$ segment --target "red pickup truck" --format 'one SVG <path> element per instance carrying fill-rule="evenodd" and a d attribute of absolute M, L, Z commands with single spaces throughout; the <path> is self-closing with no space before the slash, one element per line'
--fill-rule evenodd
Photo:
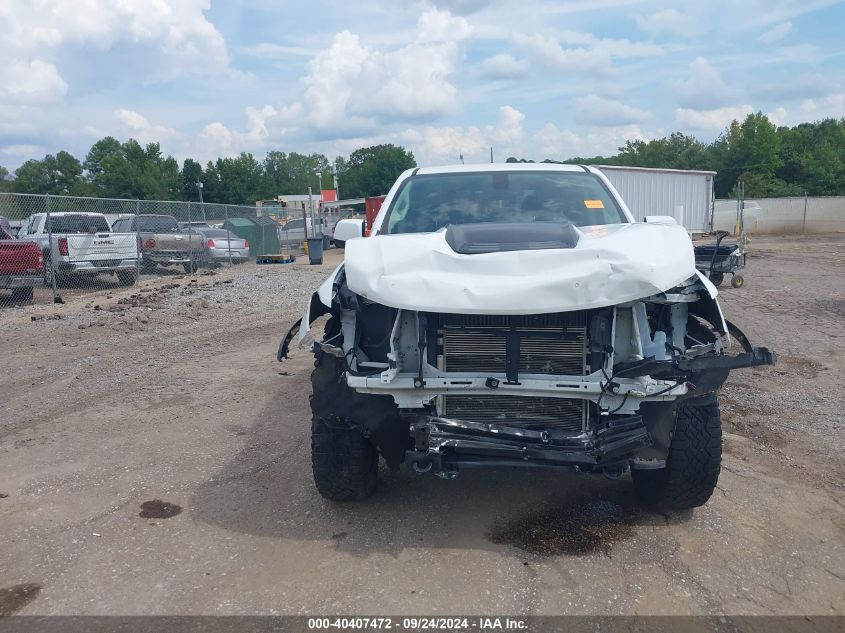
<path fill-rule="evenodd" d="M 32 300 L 34 287 L 43 279 L 43 259 L 40 247 L 34 242 L 16 240 L 13 236 L 8 221 L 0 216 L 0 289 L 12 289 L 11 298 L 13 302 L 27 303 Z"/>

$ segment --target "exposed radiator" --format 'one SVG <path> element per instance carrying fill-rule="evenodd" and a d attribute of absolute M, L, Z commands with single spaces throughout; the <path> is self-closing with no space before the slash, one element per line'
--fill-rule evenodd
<path fill-rule="evenodd" d="M 545 328 L 528 330 L 519 329 L 519 373 L 579 375 L 584 375 L 586 358 L 585 328 L 573 328 L 559 329 Z M 503 373 L 506 369 L 507 338 L 490 327 L 470 330 L 447 328 L 442 331 L 444 370 L 458 372 L 480 372 Z"/>
<path fill-rule="evenodd" d="M 508 375 L 511 380 L 527 374 L 580 375 L 587 373 L 587 342 L 586 338 L 587 316 L 585 312 L 508 316 L 484 315 L 435 315 L 441 353 L 440 366 L 446 372 L 476 372 Z M 442 399 L 442 415 L 471 421 L 517 425 L 532 428 L 557 428 L 576 431 L 584 428 L 586 416 L 586 401 L 557 398 L 496 395 L 492 394 L 481 396 L 446 395 Z"/>
<path fill-rule="evenodd" d="M 534 429 L 555 429 L 577 431 L 584 429 L 585 421 L 586 401 L 557 398 L 492 395 L 476 396 L 448 395 L 443 397 L 443 417 L 495 424 L 505 424 Z"/>
<path fill-rule="evenodd" d="M 443 370 L 458 372 L 484 372 L 505 373 L 508 368 L 508 348 L 519 350 L 518 365 L 512 360 L 511 369 L 518 369 L 520 373 L 580 375 L 586 374 L 587 352 L 586 340 L 587 318 L 585 311 L 536 315 L 460 315 L 446 314 L 436 315 L 436 327 L 440 337 Z"/>

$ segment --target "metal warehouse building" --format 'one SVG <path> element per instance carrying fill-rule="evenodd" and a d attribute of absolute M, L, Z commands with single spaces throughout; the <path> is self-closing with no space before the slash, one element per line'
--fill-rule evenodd
<path fill-rule="evenodd" d="M 710 231 L 711 213 L 714 196 L 714 177 L 716 172 L 596 165 L 599 170 L 609 179 L 624 200 L 637 221 L 642 221 L 647 215 L 661 215 L 674 217 L 677 222 L 693 233 Z"/>

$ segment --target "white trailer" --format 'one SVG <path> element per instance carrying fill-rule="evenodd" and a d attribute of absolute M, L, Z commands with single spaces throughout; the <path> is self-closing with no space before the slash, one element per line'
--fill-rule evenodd
<path fill-rule="evenodd" d="M 714 196 L 714 177 L 717 172 L 709 171 L 677 170 L 618 166 L 596 165 L 614 186 L 624 200 L 637 221 L 641 221 L 648 215 L 672 216 L 692 234 L 710 231 Z"/>

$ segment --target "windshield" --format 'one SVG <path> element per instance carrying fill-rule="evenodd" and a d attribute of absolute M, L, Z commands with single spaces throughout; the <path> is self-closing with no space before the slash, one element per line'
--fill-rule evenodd
<path fill-rule="evenodd" d="M 414 176 L 405 181 L 391 204 L 382 232 L 392 234 L 436 231 L 451 224 L 469 224 L 503 222 L 570 222 L 577 226 L 587 226 L 624 223 L 627 219 L 601 181 L 593 174 L 586 172 L 572 172 L 516 171 L 510 172 L 481 172 L 425 175 Z"/>
<path fill-rule="evenodd" d="M 65 234 L 99 232 L 110 232 L 110 226 L 104 216 L 93 215 L 73 214 L 74 215 L 52 216 L 50 218 L 49 230 L 54 233 Z"/>
<path fill-rule="evenodd" d="M 138 230 L 143 232 L 162 233 L 177 233 L 181 232 L 176 219 L 170 216 L 140 216 L 138 219 Z"/>

